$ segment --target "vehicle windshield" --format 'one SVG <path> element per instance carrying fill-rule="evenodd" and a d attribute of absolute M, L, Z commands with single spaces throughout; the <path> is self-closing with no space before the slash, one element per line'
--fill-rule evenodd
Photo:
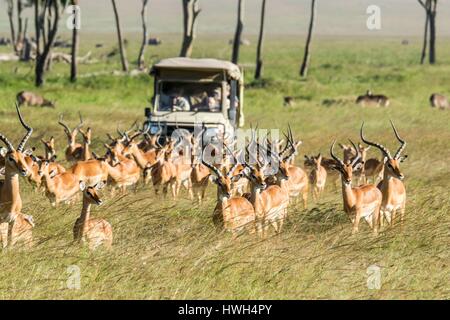
<path fill-rule="evenodd" d="M 159 102 L 157 108 L 158 111 L 180 111 L 221 112 L 222 108 L 222 90 L 221 83 L 208 83 L 174 82 L 163 81 L 160 85 L 160 91 Z"/>

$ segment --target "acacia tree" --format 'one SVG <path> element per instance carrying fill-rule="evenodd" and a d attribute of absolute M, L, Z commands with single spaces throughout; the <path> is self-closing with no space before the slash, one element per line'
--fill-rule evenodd
<path fill-rule="evenodd" d="M 316 12 L 316 0 L 311 0 L 311 7 L 310 20 L 306 42 L 303 60 L 300 71 L 300 76 L 302 77 L 306 77 L 308 72 L 311 54 L 310 49 L 315 20 Z"/>
<path fill-rule="evenodd" d="M 237 18 L 237 22 L 236 29 L 233 42 L 232 61 L 233 63 L 237 64 L 239 59 L 239 55 L 241 40 L 242 33 L 244 26 L 244 0 L 238 0 Z"/>
<path fill-rule="evenodd" d="M 261 78 L 263 65 L 262 54 L 264 35 L 265 10 L 266 4 L 266 0 L 262 0 L 261 8 L 260 23 L 260 27 L 258 41 L 257 47 L 256 62 L 256 66 L 254 78 L 256 79 L 260 79 Z"/>
<path fill-rule="evenodd" d="M 73 26 L 72 33 L 71 56 L 71 66 L 70 81 L 72 82 L 76 82 L 77 78 L 77 58 L 79 47 L 79 36 L 76 18 L 77 20 L 76 12 L 73 12 L 74 16 Z M 78 0 L 71 0 L 71 5 L 76 6 L 80 5 Z"/>
<path fill-rule="evenodd" d="M 142 70 L 145 66 L 145 57 L 144 59 L 145 50 L 147 43 L 148 32 L 147 29 L 147 10 L 148 0 L 142 0 L 141 20 L 142 22 L 143 36 L 138 58 L 138 68 Z"/>
<path fill-rule="evenodd" d="M 202 10 L 198 6 L 198 0 L 182 0 L 183 12 L 183 38 L 182 45 L 179 56 L 182 57 L 190 57 L 192 53 L 193 46 L 193 42 L 196 36 L 196 24 L 198 16 Z"/>
<path fill-rule="evenodd" d="M 121 58 L 122 69 L 125 73 L 129 71 L 127 58 L 122 37 L 121 27 L 120 23 L 119 16 L 115 0 L 111 0 L 114 12 L 115 19 L 117 32 L 119 49 Z"/>
<path fill-rule="evenodd" d="M 437 4 L 437 0 L 426 0 L 425 2 L 422 0 L 418 0 L 419 4 L 424 8 L 426 15 L 426 19 L 424 35 L 424 39 L 421 58 L 421 64 L 423 64 L 425 60 L 427 48 L 427 39 L 429 33 L 429 63 L 433 65 L 436 61 L 436 22 Z"/>
<path fill-rule="evenodd" d="M 44 0 L 42 12 L 39 14 L 39 0 L 35 0 L 35 25 L 36 41 L 39 41 L 41 33 L 45 29 L 44 25 L 47 17 L 48 17 L 51 9 L 52 15 L 51 23 L 47 26 L 48 30 L 47 39 L 44 41 L 42 51 L 39 44 L 37 46 L 35 70 L 35 85 L 39 87 L 44 84 L 44 78 L 46 67 L 51 59 L 51 49 L 55 41 L 61 14 L 60 7 L 65 5 L 67 1 L 53 0 Z"/>

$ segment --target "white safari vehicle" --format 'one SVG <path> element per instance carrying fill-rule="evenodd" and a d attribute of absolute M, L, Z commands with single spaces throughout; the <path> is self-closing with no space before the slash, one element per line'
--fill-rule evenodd
<path fill-rule="evenodd" d="M 205 140 L 215 138 L 227 141 L 233 137 L 236 128 L 244 126 L 243 104 L 244 102 L 243 89 L 244 91 L 243 74 L 239 67 L 231 62 L 211 59 L 170 58 L 162 60 L 154 65 L 151 70 L 151 74 L 154 78 L 154 95 L 152 99 L 152 108 L 146 108 L 145 113 L 147 119 L 144 126 L 148 128 L 151 134 L 160 133 L 162 137 L 171 135 L 174 130 L 178 129 L 184 131 L 194 132 L 195 128 L 205 127 Z"/>

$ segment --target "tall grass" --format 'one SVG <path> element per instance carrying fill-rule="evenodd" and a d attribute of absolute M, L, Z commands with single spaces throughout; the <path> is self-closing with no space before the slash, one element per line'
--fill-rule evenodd
<path fill-rule="evenodd" d="M 212 224 L 215 190 L 210 186 L 207 201 L 201 206 L 192 205 L 187 199 L 175 201 L 155 196 L 151 188 L 140 187 L 138 192 L 114 199 L 104 192 L 105 206 L 94 208 L 93 216 L 105 218 L 112 224 L 114 232 L 114 250 L 91 253 L 86 248 L 72 244 L 72 227 L 81 209 L 81 204 L 53 209 L 43 195 L 34 193 L 25 181 L 21 179 L 21 193 L 24 203 L 23 212 L 34 215 L 36 245 L 32 250 L 6 249 L 0 253 L 0 299 L 123 298 L 168 299 L 181 298 L 281 298 L 397 299 L 406 298 L 433 299 L 450 298 L 449 245 L 450 231 L 450 170 L 448 164 L 450 157 L 450 113 L 429 109 L 428 98 L 433 91 L 450 94 L 450 57 L 443 56 L 450 46 L 441 45 L 438 66 L 418 66 L 420 40 L 412 40 L 410 46 L 402 46 L 399 39 L 378 41 L 321 39 L 314 43 L 311 72 L 308 80 L 300 80 L 298 76 L 301 42 L 293 38 L 270 39 L 266 45 L 264 82 L 252 83 L 255 45 L 243 47 L 242 63 L 249 66 L 246 71 L 247 86 L 245 104 L 247 123 L 258 123 L 259 127 L 284 129 L 290 123 L 296 136 L 304 141 L 297 162 L 301 163 L 303 154 L 327 153 L 332 140 L 358 139 L 358 130 L 362 120 L 366 121 L 367 136 L 394 149 L 398 146 L 387 120 L 394 120 L 402 137 L 406 138 L 408 159 L 401 167 L 406 175 L 407 205 L 405 226 L 386 229 L 376 238 L 364 223 L 358 235 L 350 236 L 351 225 L 342 208 L 341 193 L 330 186 L 320 203 L 311 203 L 306 211 L 294 203 L 289 209 L 289 219 L 281 235 L 262 240 L 245 235 L 233 242 L 229 234 L 217 232 Z M 143 110 L 152 94 L 152 80 L 149 76 L 128 77 L 105 75 L 80 78 L 76 85 L 68 83 L 68 65 L 55 65 L 44 88 L 37 90 L 52 99 L 57 99 L 57 110 L 23 108 L 24 117 L 36 129 L 28 145 L 38 147 L 38 154 L 43 152 L 39 139 L 55 135 L 59 159 L 63 159 L 65 140 L 62 129 L 57 123 L 58 113 L 64 113 L 66 121 L 72 125 L 78 122 L 77 112 L 81 110 L 87 124 L 93 128 L 93 149 L 102 154 L 107 132 L 115 132 L 117 125 L 125 128 L 135 120 L 143 118 Z M 13 108 L 15 94 L 22 89 L 33 89 L 32 64 L 1 63 L 0 71 L 0 131 L 16 143 L 23 134 Z M 389 109 L 362 109 L 351 103 L 356 96 L 369 88 L 392 97 Z M 195 44 L 195 56 L 229 59 L 230 49 L 225 39 L 217 38 Z M 101 54 L 112 47 L 108 46 L 93 55 L 99 63 L 79 66 L 81 73 L 118 69 L 119 59 L 102 59 Z M 147 62 L 177 54 L 179 43 L 170 37 L 162 46 L 149 48 Z M 381 290 L 369 290 L 367 286 L 367 268 L 372 265 L 381 267 Z M 80 268 L 81 286 L 79 290 L 67 288 L 73 276 L 68 267 L 74 265 Z M 296 106 L 288 108 L 282 107 L 282 98 L 287 95 L 296 96 Z M 93 49 L 94 39 L 84 41 L 83 53 Z M 343 100 L 343 104 L 327 106 L 322 103 L 327 99 Z M 136 56 L 137 48 L 130 47 L 130 57 Z M 369 156 L 380 157 L 373 149 Z"/>

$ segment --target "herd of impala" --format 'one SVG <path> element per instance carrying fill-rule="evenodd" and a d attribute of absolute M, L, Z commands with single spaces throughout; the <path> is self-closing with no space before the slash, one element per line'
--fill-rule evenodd
<path fill-rule="evenodd" d="M 406 195 L 400 164 L 408 156 L 402 156 L 406 143 L 400 136 L 395 126 L 391 123 L 396 139 L 400 142 L 400 146 L 393 156 L 388 149 L 379 143 L 368 140 L 364 135 L 364 123 L 359 131 L 361 139 L 367 146 L 350 141 L 350 145 L 338 144 L 343 151 L 343 161 L 335 153 L 336 141 L 332 142 L 330 149 L 331 159 L 320 154 L 316 156 L 305 156 L 303 168 L 294 163 L 301 141 L 295 141 L 290 126 L 284 140 L 273 140 L 267 135 L 263 138 L 257 137 L 256 130 L 252 130 L 251 140 L 235 152 L 232 145 L 210 143 L 203 145 L 204 128 L 200 133 L 185 135 L 177 139 L 165 138 L 162 144 L 160 134 L 151 134 L 134 126 L 126 132 L 118 131 L 118 138 L 108 134 L 109 142 L 104 144 L 106 151 L 104 156 L 100 156 L 91 150 L 91 128 L 82 129 L 84 124 L 81 115 L 79 124 L 71 130 L 65 123 L 61 115 L 58 122 L 62 126 L 67 137 L 66 160 L 72 166 L 68 169 L 56 161 L 55 139 L 51 137 L 48 141 L 42 140 L 45 152 L 43 156 L 34 155 L 35 148 L 24 148 L 34 130 L 24 122 L 19 106 L 15 105 L 19 120 L 26 133 L 16 148 L 1 132 L 0 139 L 7 148 L 0 148 L 0 175 L 5 178 L 0 181 L 0 232 L 3 248 L 18 243 L 29 248 L 33 242 L 32 230 L 35 225 L 32 216 L 23 213 L 19 175 L 31 182 L 37 192 L 44 193 L 54 207 L 64 204 L 73 205 L 82 195 L 82 211 L 73 228 L 74 241 L 88 244 L 90 250 L 100 246 L 111 247 L 113 239 L 112 227 L 106 220 L 91 218 L 90 209 L 92 204 L 99 205 L 103 203 L 97 191 L 107 185 L 113 197 L 116 192 L 126 193 L 129 186 L 136 190 L 139 183 L 152 184 L 156 195 L 161 191 L 165 197 L 169 191 L 174 199 L 178 197 L 182 187 L 187 190 L 189 197 L 201 204 L 210 181 L 217 186 L 216 206 L 213 212 L 213 221 L 216 226 L 231 232 L 234 239 L 245 230 L 266 238 L 269 228 L 273 227 L 276 233 L 280 233 L 292 203 L 301 197 L 303 208 L 307 207 L 308 193 L 312 191 L 313 199 L 317 201 L 323 193 L 327 181 L 333 181 L 336 187 L 340 180 L 344 209 L 353 224 L 352 233 L 358 232 L 360 219 L 364 218 L 376 235 L 385 222 L 392 226 L 398 211 L 402 222 L 404 218 Z M 367 152 L 371 146 L 381 151 L 382 158 L 367 158 Z M 82 143 L 77 142 L 78 133 L 82 135 Z M 367 183 L 370 177 L 373 184 Z"/>

